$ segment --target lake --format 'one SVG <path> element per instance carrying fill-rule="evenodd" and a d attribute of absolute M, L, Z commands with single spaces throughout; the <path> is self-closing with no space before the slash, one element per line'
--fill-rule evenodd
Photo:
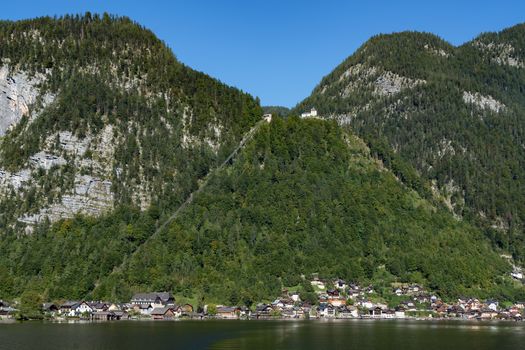
<path fill-rule="evenodd" d="M 173 349 L 372 349 L 463 349 L 499 349 L 525 349 L 525 322 L 429 321 L 376 320 L 288 321 L 228 321 L 208 320 L 206 321 L 123 321 L 99 323 L 78 323 L 74 324 L 38 322 L 16 323 L 8 324 L 0 323 L 0 349 Z"/>

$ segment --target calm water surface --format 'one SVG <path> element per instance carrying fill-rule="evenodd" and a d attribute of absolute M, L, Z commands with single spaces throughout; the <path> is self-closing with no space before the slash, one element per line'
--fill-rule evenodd
<path fill-rule="evenodd" d="M 352 320 L 315 321 L 191 321 L 169 322 L 118 322 L 74 324 L 44 323 L 28 323 L 0 324 L 0 349 L 255 349 L 423 349 L 427 350 L 442 349 L 499 349 L 525 349 L 525 323 L 436 321 Z"/>

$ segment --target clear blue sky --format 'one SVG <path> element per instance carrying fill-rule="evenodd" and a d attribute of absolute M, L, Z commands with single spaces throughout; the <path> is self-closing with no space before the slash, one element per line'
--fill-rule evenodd
<path fill-rule="evenodd" d="M 415 30 L 432 32 L 454 44 L 460 44 L 473 38 L 480 32 L 499 30 L 525 21 L 525 0 L 500 0 L 496 1 L 478 0 L 325 0 L 321 1 L 305 0 L 206 0 L 46 0 L 2 1 L 0 18 L 13 20 L 45 15 L 59 15 L 68 13 L 103 12 L 128 16 L 152 30 L 171 47 L 179 59 L 188 65 L 261 98 L 262 104 L 293 106 L 308 95 L 318 82 L 345 58 L 351 54 L 370 37 L 379 33 L 387 33 L 405 30 Z"/>

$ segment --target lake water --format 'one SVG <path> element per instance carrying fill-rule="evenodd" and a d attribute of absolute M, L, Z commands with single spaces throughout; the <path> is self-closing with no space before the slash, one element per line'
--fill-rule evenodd
<path fill-rule="evenodd" d="M 180 349 L 409 349 L 449 349 L 475 350 L 492 349 L 525 349 L 525 323 L 500 322 L 420 321 L 380 320 L 286 321 L 209 321 L 177 321 L 173 322 L 133 321 L 76 324 L 33 322 L 26 323 L 0 324 L 0 349 Z"/>

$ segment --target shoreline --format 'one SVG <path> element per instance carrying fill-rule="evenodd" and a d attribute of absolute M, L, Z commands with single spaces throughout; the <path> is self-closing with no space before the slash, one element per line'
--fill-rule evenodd
<path fill-rule="evenodd" d="M 279 321 L 294 322 L 336 322 L 340 323 L 347 322 L 419 322 L 443 322 L 480 323 L 493 324 L 497 323 L 514 324 L 521 324 L 525 325 L 525 321 L 498 319 L 473 319 L 451 318 L 358 318 L 282 318 L 278 317 L 274 318 L 244 318 L 232 319 L 205 317 L 203 318 L 196 317 L 194 318 L 182 318 L 157 320 L 145 318 L 122 320 L 99 320 L 77 319 L 44 319 L 40 320 L 36 319 L 32 320 L 0 319 L 0 324 L 44 323 L 69 324 L 101 324 L 130 323 L 137 323 L 141 322 L 150 323 L 190 322 L 223 322 L 221 321 L 232 322 L 238 321 L 245 322 L 250 321 L 273 322 Z"/>

